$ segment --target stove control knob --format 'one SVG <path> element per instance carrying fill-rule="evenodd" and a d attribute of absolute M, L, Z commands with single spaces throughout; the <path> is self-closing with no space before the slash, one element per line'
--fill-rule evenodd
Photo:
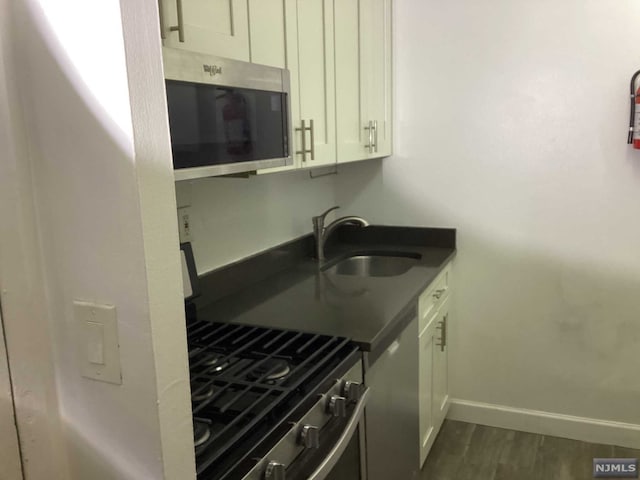
<path fill-rule="evenodd" d="M 328 411 L 335 417 L 346 417 L 346 401 L 345 397 L 337 395 L 331 395 L 328 406 Z"/>
<path fill-rule="evenodd" d="M 343 385 L 342 394 L 346 399 L 348 403 L 357 403 L 361 397 L 362 391 L 362 384 L 358 382 L 350 381 L 345 381 Z"/>
<path fill-rule="evenodd" d="M 267 466 L 265 473 L 265 480 L 285 480 L 286 478 L 285 465 L 281 463 L 274 461 L 270 461 Z"/>
<path fill-rule="evenodd" d="M 319 434 L 319 428 L 316 426 L 308 425 L 304 425 L 301 430 L 299 443 L 307 449 L 311 449 L 312 448 L 316 449 L 320 447 Z"/>

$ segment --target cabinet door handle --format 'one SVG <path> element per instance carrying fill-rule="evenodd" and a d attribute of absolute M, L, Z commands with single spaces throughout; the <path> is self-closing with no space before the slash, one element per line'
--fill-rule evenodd
<path fill-rule="evenodd" d="M 443 343 L 444 343 L 444 347 L 446 347 L 448 343 L 448 313 L 444 315 L 443 324 L 444 328 L 443 330 L 443 334 L 444 338 Z"/>
<path fill-rule="evenodd" d="M 368 131 L 368 144 L 364 146 L 366 147 L 364 148 L 368 148 L 370 154 L 373 153 L 374 144 L 373 139 L 373 123 L 370 119 L 367 126 L 363 128 Z"/>
<path fill-rule="evenodd" d="M 443 318 L 443 320 L 439 322 L 439 326 L 437 328 L 441 331 L 440 342 L 435 345 L 439 346 L 441 351 L 445 351 L 444 350 L 447 345 L 447 328 L 448 314 L 446 314 Z"/>
<path fill-rule="evenodd" d="M 310 153 L 311 160 L 314 161 L 315 159 L 315 150 L 314 129 L 314 120 L 310 118 L 310 140 L 311 144 Z"/>
<path fill-rule="evenodd" d="M 166 39 L 165 26 L 164 19 L 164 15 L 163 0 L 158 0 L 158 4 L 159 18 L 160 27 L 161 39 Z"/>
<path fill-rule="evenodd" d="M 182 0 L 176 0 L 177 18 L 177 25 L 171 26 L 169 28 L 170 31 L 177 31 L 178 33 L 179 42 L 184 43 L 184 28 L 183 15 Z"/>
<path fill-rule="evenodd" d="M 311 118 L 309 127 L 306 126 L 306 121 L 301 119 L 301 127 L 295 128 L 295 131 L 300 131 L 302 135 L 302 149 L 295 152 L 297 154 L 301 154 L 303 162 L 306 162 L 306 154 L 309 153 L 311 160 L 314 160 L 314 125 L 313 120 Z M 310 130 L 311 149 L 307 150 L 306 137 L 306 131 Z"/>
<path fill-rule="evenodd" d="M 374 150 L 377 154 L 378 150 L 378 127 L 377 120 L 374 120 L 373 122 L 374 142 Z"/>

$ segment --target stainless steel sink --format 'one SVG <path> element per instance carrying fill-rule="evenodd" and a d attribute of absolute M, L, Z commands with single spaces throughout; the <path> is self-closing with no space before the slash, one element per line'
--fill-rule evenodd
<path fill-rule="evenodd" d="M 327 268 L 325 272 L 333 274 L 356 276 L 381 277 L 397 276 L 405 273 L 419 262 L 420 255 L 416 254 L 406 255 L 357 255 L 346 258 Z"/>

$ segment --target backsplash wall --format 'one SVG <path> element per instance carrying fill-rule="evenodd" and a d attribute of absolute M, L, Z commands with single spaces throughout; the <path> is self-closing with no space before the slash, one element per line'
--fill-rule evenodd
<path fill-rule="evenodd" d="M 203 273 L 300 236 L 312 232 L 311 217 L 320 213 L 335 204 L 335 175 L 311 179 L 308 172 L 287 172 L 244 178 L 212 178 L 177 182 L 176 189 L 179 206 L 190 205 L 190 218 L 193 250 L 198 273 Z"/>

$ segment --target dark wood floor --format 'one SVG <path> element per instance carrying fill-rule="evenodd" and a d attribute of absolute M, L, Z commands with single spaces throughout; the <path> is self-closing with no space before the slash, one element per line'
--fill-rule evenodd
<path fill-rule="evenodd" d="M 597 457 L 610 458 L 614 457 L 631 458 L 640 458 L 640 450 L 594 444 L 559 438 L 446 420 L 435 442 L 422 470 L 421 480 L 592 480 L 592 458 Z"/>

